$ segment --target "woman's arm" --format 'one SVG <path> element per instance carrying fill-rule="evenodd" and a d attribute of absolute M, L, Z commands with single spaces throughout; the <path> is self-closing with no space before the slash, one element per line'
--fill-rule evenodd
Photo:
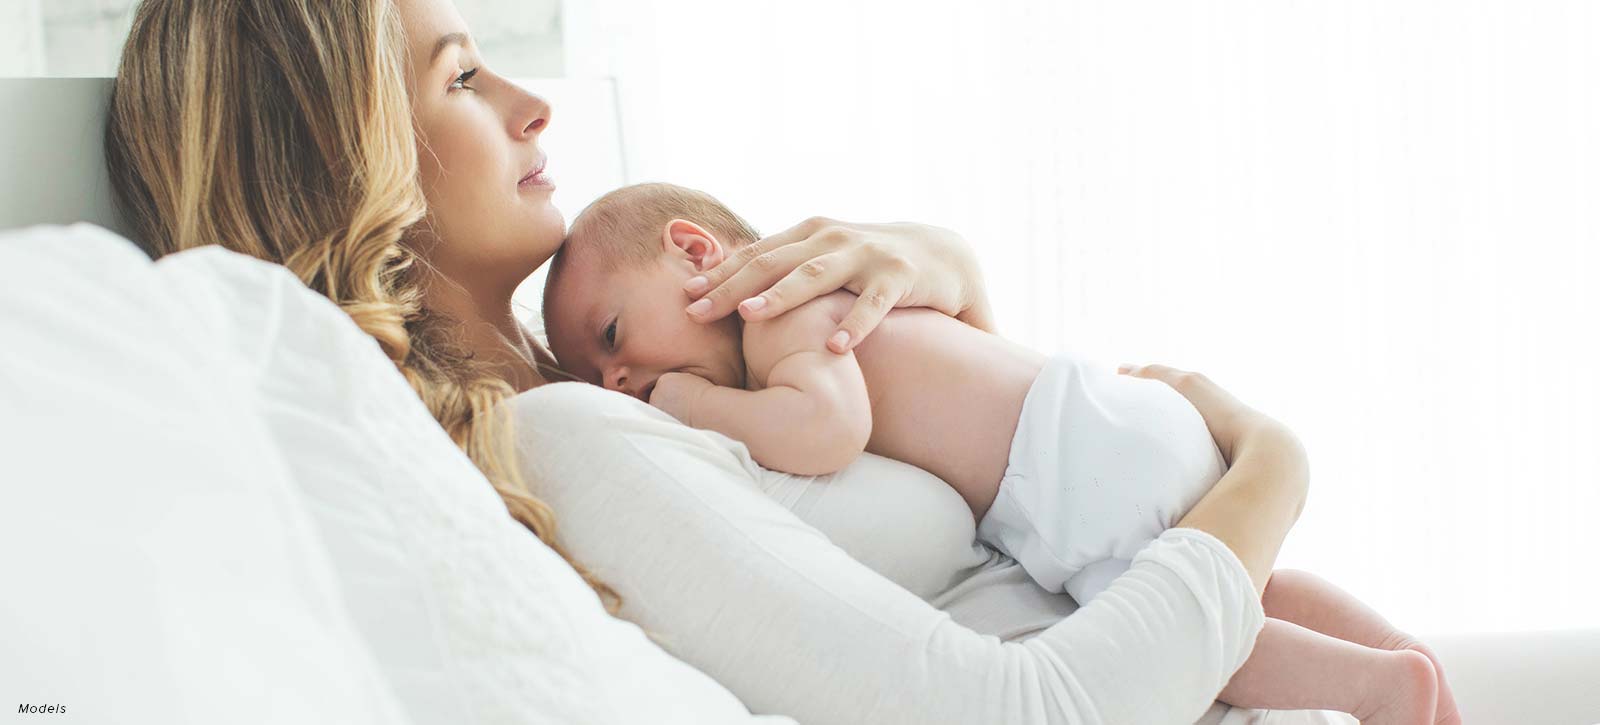
<path fill-rule="evenodd" d="M 1136 557 L 1130 569 L 1089 606 L 1026 642 L 1010 643 L 973 632 L 857 562 L 760 491 L 761 472 L 742 446 L 714 433 L 689 429 L 636 400 L 591 386 L 561 383 L 531 390 L 512 400 L 527 478 L 556 514 L 558 534 L 572 554 L 623 595 L 623 612 L 674 655 L 714 677 L 758 713 L 787 714 L 802 722 L 1039 725 L 1059 723 L 1189 723 L 1200 716 L 1250 651 L 1264 616 L 1248 576 L 1230 550 L 1205 532 L 1173 528 Z"/>
<path fill-rule="evenodd" d="M 1309 466 L 1303 446 L 1289 428 L 1242 403 L 1203 375 L 1158 365 L 1124 366 L 1118 372 L 1163 381 L 1190 400 L 1203 417 L 1230 469 L 1176 526 L 1206 531 L 1229 546 L 1250 574 L 1258 596 L 1262 594 L 1284 540 L 1303 509 L 1309 485 Z"/>
<path fill-rule="evenodd" d="M 690 318 L 703 322 L 720 319 L 737 308 L 747 321 L 767 320 L 814 298 L 843 288 L 859 295 L 854 307 L 828 339 L 828 347 L 838 354 L 854 348 L 895 307 L 930 307 L 987 332 L 995 329 L 976 254 L 961 236 L 947 229 L 911 223 L 856 224 L 817 217 L 739 249 L 719 265 L 686 283 L 685 292 L 712 302 L 707 309 L 690 308 Z"/>

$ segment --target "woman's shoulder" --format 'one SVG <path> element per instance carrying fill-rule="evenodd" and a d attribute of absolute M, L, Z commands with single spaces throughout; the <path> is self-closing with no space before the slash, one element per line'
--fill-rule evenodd
<path fill-rule="evenodd" d="M 516 437 L 523 447 L 544 445 L 555 442 L 579 443 L 600 436 L 640 430 L 656 435 L 669 435 L 689 429 L 664 412 L 630 396 L 585 383 L 571 382 L 556 382 L 537 386 L 511 397 L 503 404 L 508 408 Z"/>
<path fill-rule="evenodd" d="M 535 419 L 554 418 L 581 424 L 592 419 L 608 416 L 648 415 L 654 409 L 638 400 L 597 386 L 578 382 L 555 382 L 536 386 L 510 398 L 508 404 L 514 417 Z"/>
<path fill-rule="evenodd" d="M 615 470 L 629 461 L 645 472 L 699 474 L 705 471 L 695 467 L 707 464 L 753 479 L 758 468 L 743 444 L 718 434 L 685 426 L 668 414 L 630 396 L 583 383 L 561 382 L 542 385 L 515 395 L 506 402 L 524 471 L 530 481 L 557 479 L 593 478 L 600 469 Z M 659 476 L 645 475 L 637 478 L 647 482 Z"/>
<path fill-rule="evenodd" d="M 526 467 L 528 458 L 540 459 L 584 446 L 584 442 L 612 427 L 611 422 L 619 419 L 642 418 L 650 414 L 649 407 L 630 397 L 589 384 L 574 382 L 557 382 L 536 386 L 513 396 L 501 404 L 511 421 L 511 430 Z"/>

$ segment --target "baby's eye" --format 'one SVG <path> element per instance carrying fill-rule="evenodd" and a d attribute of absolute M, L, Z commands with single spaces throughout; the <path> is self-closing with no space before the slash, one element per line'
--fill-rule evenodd
<path fill-rule="evenodd" d="M 616 331 L 617 325 L 614 319 L 613 321 L 608 324 L 604 332 L 604 338 L 608 348 L 608 349 L 615 348 Z"/>

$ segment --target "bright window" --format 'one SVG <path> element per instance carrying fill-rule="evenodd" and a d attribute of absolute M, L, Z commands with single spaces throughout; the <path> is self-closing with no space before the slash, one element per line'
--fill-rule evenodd
<path fill-rule="evenodd" d="M 1049 352 L 1071 347 L 1115 361 L 1161 361 L 1206 372 L 1247 401 L 1292 424 L 1313 454 L 1313 497 L 1280 562 L 1319 572 L 1375 605 L 1400 626 L 1424 633 L 1600 626 L 1600 399 L 1596 244 L 1600 242 L 1600 8 L 1587 2 L 1088 3 L 679 0 L 671 5 L 617 0 L 566 5 L 568 75 L 616 78 L 629 181 L 668 180 L 711 191 L 770 233 L 815 213 L 862 221 L 912 219 L 955 227 L 980 248 L 1005 335 Z"/>

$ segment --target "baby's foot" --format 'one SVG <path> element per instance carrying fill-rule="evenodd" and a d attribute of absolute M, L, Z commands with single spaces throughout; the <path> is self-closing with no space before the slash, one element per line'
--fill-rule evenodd
<path fill-rule="evenodd" d="M 1436 688 L 1437 696 L 1435 710 L 1435 725 L 1462 725 L 1462 720 L 1452 692 L 1447 683 L 1440 662 L 1431 649 L 1415 638 L 1401 632 L 1396 632 L 1383 642 L 1382 649 L 1416 651 L 1427 657 L 1432 665 L 1436 676 Z"/>
<path fill-rule="evenodd" d="M 1353 713 L 1363 725 L 1432 725 L 1434 720 L 1437 680 L 1432 664 L 1424 654 L 1408 649 L 1400 649 L 1387 654 L 1380 665 L 1373 669 L 1373 688 L 1364 707 Z"/>

